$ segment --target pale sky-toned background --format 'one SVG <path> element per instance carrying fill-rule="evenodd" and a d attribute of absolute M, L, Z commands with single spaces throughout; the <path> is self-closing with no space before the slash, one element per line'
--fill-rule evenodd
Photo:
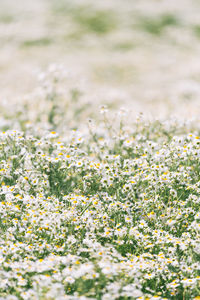
<path fill-rule="evenodd" d="M 37 75 L 40 70 L 45 70 L 51 63 L 62 64 L 73 80 L 75 85 L 83 85 L 89 100 L 125 106 L 137 112 L 142 111 L 157 115 L 177 114 L 181 116 L 197 116 L 200 111 L 200 1 L 196 0 L 75 0 L 0 0 L 0 102 L 11 101 L 15 98 L 29 93 L 38 86 Z"/>

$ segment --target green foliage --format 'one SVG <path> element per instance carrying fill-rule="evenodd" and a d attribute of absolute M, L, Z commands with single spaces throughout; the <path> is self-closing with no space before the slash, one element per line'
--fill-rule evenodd
<path fill-rule="evenodd" d="M 140 19 L 138 25 L 140 28 L 141 29 L 153 35 L 158 36 L 162 34 L 166 28 L 176 26 L 180 23 L 179 22 L 176 16 L 171 14 L 166 14 L 156 17 L 148 17 L 150 16 L 142 17 Z"/>
<path fill-rule="evenodd" d="M 0 15 L 0 23 L 8 24 L 13 22 L 14 20 L 15 22 L 15 17 L 13 15 L 9 14 L 8 14 L 1 12 Z"/>
<path fill-rule="evenodd" d="M 75 21 L 76 22 L 80 25 L 81 29 L 84 29 L 89 32 L 97 34 L 104 34 L 108 33 L 113 30 L 116 26 L 116 22 L 112 12 L 101 10 L 93 10 L 88 7 L 84 8 L 82 8 L 78 9 L 73 12 L 73 17 Z"/>
<path fill-rule="evenodd" d="M 21 45 L 21 46 L 25 48 L 38 47 L 44 47 L 48 46 L 53 43 L 53 40 L 52 39 L 48 37 L 43 37 L 45 38 L 34 39 L 24 40 Z"/>
<path fill-rule="evenodd" d="M 194 34 L 195 34 L 197 38 L 200 38 L 200 25 L 197 25 L 193 27 Z"/>

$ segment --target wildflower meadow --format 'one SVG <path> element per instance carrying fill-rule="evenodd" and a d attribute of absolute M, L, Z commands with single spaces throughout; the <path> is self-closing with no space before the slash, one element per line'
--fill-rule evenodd
<path fill-rule="evenodd" d="M 75 102 L 80 111 L 81 102 L 75 96 L 78 92 L 70 90 L 71 99 L 68 104 L 55 89 L 50 90 L 44 85 L 42 96 L 43 102 L 34 115 L 31 108 L 33 104 L 31 98 L 21 106 L 22 113 L 8 113 L 9 117 L 2 119 L 2 130 L 0 134 L 1 193 L 0 252 L 1 267 L 0 276 L 0 299 L 145 299 L 199 299 L 200 285 L 200 212 L 199 195 L 200 191 L 199 168 L 200 144 L 199 129 L 194 122 L 183 123 L 172 120 L 162 121 L 145 121 L 141 114 L 131 122 L 128 117 L 130 113 L 124 109 L 112 111 L 103 106 L 95 118 L 82 121 L 81 125 L 73 128 L 77 113 Z M 59 108 L 59 96 L 63 105 L 69 106 L 70 114 L 67 119 Z M 50 72 L 53 82 L 57 81 L 57 71 Z"/>
<path fill-rule="evenodd" d="M 2 0 L 0 15 L 0 64 L 2 87 L 0 91 L 0 300 L 200 300 L 200 140 L 199 103 L 200 90 L 198 77 L 199 41 L 199 29 L 196 6 L 198 1 L 184 1 L 182 6 L 176 1 L 100 1 L 92 4 L 88 1 L 48 0 L 26 1 L 13 10 L 13 2 Z M 30 75 L 30 69 L 37 79 L 35 87 Z M 191 49 L 193 60 L 187 59 Z M 58 62 L 45 65 L 56 58 Z M 168 11 L 170 2 L 174 10 Z M 172 57 L 166 57 L 165 53 L 170 53 Z"/>

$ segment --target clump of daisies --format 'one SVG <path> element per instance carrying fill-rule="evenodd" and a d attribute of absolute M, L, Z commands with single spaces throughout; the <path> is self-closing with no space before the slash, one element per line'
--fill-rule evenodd
<path fill-rule="evenodd" d="M 187 124 L 170 120 L 146 122 L 141 116 L 130 124 L 124 121 L 128 118 L 126 110 L 121 110 L 113 117 L 104 105 L 101 109 L 101 116 L 98 121 L 84 119 L 75 128 L 66 121 L 72 119 L 55 100 L 44 97 L 40 107 L 48 107 L 38 111 L 37 118 L 30 110 L 28 115 L 16 114 L 2 123 L 0 135 L 0 208 L 0 297 L 5 300 L 30 299 L 116 299 L 120 300 L 125 299 L 199 299 L 200 293 L 200 165 L 200 128 L 194 123 Z M 72 117 L 74 105 L 70 106 Z"/>

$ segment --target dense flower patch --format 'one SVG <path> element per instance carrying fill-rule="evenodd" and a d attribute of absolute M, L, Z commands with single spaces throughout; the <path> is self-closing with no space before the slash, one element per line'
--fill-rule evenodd
<path fill-rule="evenodd" d="M 0 291 L 1 299 L 130 299 L 199 299 L 200 291 L 200 176 L 200 139 L 197 128 L 176 124 L 172 122 L 151 122 L 147 124 L 144 120 L 137 119 L 131 126 L 125 126 L 121 120 L 117 119 L 118 128 L 110 119 L 105 108 L 102 108 L 103 119 L 96 125 L 92 122 L 75 130 L 67 128 L 65 132 L 60 133 L 43 128 L 36 130 L 33 124 L 22 125 L 18 119 L 18 130 L 8 130 L 0 132 L 0 219 L 0 260 L 1 264 L 0 277 Z"/>
<path fill-rule="evenodd" d="M 200 105 L 199 46 L 200 36 L 199 1 L 193 0 L 176 1 L 172 0 L 108 0 L 73 0 L 25 1 L 0 0 L 0 210 L 0 300 L 155 300 L 200 300 L 200 132 L 199 117 Z M 48 70 L 38 74 L 38 85 L 33 78 L 42 67 Z M 187 122 L 182 121 L 187 115 Z M 141 110 L 144 114 L 137 116 Z"/>

